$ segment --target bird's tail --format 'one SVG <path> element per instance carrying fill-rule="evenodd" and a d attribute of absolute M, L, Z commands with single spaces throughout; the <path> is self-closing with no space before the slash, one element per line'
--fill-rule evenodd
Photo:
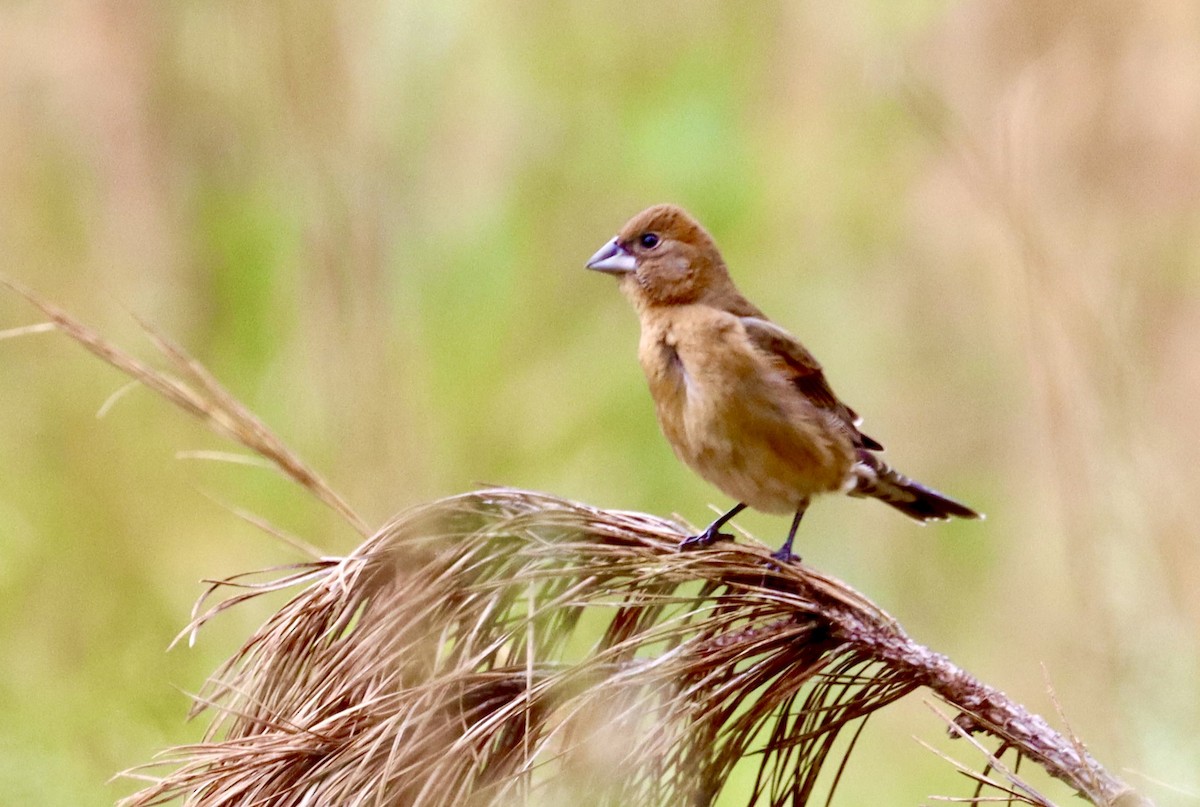
<path fill-rule="evenodd" d="M 875 498 L 899 510 L 909 517 L 922 523 L 932 520 L 947 520 L 953 517 L 972 519 L 983 519 L 983 515 L 935 490 L 927 487 L 904 476 L 868 452 L 862 450 L 856 467 L 857 483 L 848 493 L 853 496 Z"/>

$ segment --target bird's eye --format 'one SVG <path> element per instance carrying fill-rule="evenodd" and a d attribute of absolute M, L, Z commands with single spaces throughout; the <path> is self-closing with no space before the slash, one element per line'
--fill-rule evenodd
<path fill-rule="evenodd" d="M 641 235 L 639 239 L 641 246 L 647 249 L 652 249 L 660 243 L 660 239 L 658 235 L 652 232 L 648 232 Z"/>

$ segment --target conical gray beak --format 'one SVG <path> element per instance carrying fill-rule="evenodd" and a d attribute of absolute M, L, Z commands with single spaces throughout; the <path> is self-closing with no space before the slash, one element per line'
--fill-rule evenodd
<path fill-rule="evenodd" d="M 633 255 L 625 250 L 614 237 L 596 252 L 586 263 L 586 268 L 613 274 L 623 274 L 636 271 L 636 261 Z"/>

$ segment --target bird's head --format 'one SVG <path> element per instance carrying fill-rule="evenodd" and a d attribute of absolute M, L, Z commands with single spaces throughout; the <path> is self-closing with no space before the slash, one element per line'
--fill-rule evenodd
<path fill-rule="evenodd" d="M 615 237 L 594 254 L 586 264 L 587 268 L 612 274 L 620 278 L 622 290 L 639 306 L 673 305 L 703 302 L 706 298 L 728 294 L 732 287 L 724 262 L 712 238 L 702 226 L 683 209 L 669 204 L 661 204 L 646 209 L 629 220 Z"/>

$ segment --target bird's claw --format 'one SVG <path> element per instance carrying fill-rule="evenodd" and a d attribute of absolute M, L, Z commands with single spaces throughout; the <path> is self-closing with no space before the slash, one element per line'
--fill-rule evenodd
<path fill-rule="evenodd" d="M 731 534 L 718 531 L 706 530 L 705 531 L 682 540 L 678 547 L 679 551 L 686 551 L 703 548 L 709 546 L 718 541 L 728 540 L 732 541 L 736 538 Z"/>
<path fill-rule="evenodd" d="M 794 555 L 789 548 L 785 547 L 771 554 L 771 558 L 778 563 L 783 564 L 799 563 L 801 560 L 800 556 Z"/>

